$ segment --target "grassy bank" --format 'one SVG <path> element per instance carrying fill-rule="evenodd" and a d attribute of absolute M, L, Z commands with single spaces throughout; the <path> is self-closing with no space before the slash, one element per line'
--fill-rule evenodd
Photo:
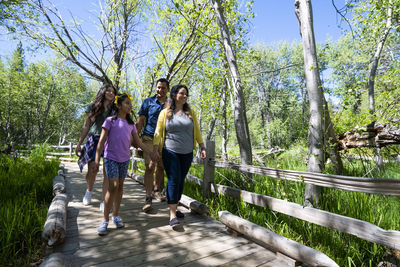
<path fill-rule="evenodd" d="M 46 161 L 45 156 L 46 149 L 42 148 L 36 148 L 26 160 L 21 158 L 14 160 L 3 154 L 0 154 L 0 214 L 1 218 L 0 227 L 0 239 L 1 251 L 0 266 L 28 266 L 36 263 L 43 257 L 45 245 L 41 238 L 41 234 L 46 218 L 48 208 L 52 198 L 52 180 L 55 176 L 59 165 L 59 161 Z"/>
<path fill-rule="evenodd" d="M 377 266 L 379 262 L 385 260 L 391 252 L 388 248 L 361 239 L 354 236 L 319 226 L 263 208 L 251 205 L 244 202 L 220 195 L 215 195 L 208 199 L 202 199 L 202 189 L 194 183 L 186 182 L 184 194 L 204 202 L 210 207 L 212 217 L 218 219 L 218 211 L 227 210 L 241 217 L 275 232 L 281 235 L 316 249 L 326 254 L 337 262 L 341 266 Z M 396 197 L 391 197 L 324 188 L 323 193 L 323 202 L 320 209 L 369 222 L 382 228 L 400 231 L 400 222 L 397 217 L 400 212 L 400 199 Z M 303 205 L 304 184 L 254 175 L 252 183 L 237 171 L 216 168 L 215 183 L 227 185 L 253 192 L 274 197 Z M 288 152 L 279 157 L 268 162 L 268 167 L 306 171 L 305 158 L 299 150 L 294 153 Z M 397 164 L 386 164 L 382 172 L 373 171 L 374 177 L 391 178 L 399 178 L 400 168 Z M 364 176 L 366 164 L 354 161 L 345 163 L 345 174 L 355 176 Z M 195 176 L 202 177 L 202 167 L 193 165 L 190 171 Z"/>

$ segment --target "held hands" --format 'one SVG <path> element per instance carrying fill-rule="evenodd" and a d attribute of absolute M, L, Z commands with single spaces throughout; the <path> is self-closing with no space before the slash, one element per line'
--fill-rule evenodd
<path fill-rule="evenodd" d="M 151 159 L 153 162 L 157 162 L 158 161 L 160 157 L 158 151 L 154 151 L 149 154 Z"/>
<path fill-rule="evenodd" d="M 206 154 L 206 150 L 205 149 L 201 149 L 200 156 L 201 159 L 205 160 L 207 156 Z"/>

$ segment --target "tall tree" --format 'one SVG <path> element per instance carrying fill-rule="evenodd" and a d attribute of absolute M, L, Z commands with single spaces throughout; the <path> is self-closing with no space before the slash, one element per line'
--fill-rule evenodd
<path fill-rule="evenodd" d="M 236 135 L 239 146 L 241 159 L 242 163 L 252 165 L 252 150 L 246 112 L 246 107 L 243 92 L 242 84 L 235 54 L 232 45 L 228 26 L 224 15 L 223 8 L 220 0 L 212 0 L 214 11 L 215 9 L 216 19 L 220 30 L 222 43 L 225 53 L 225 58 L 229 67 L 231 79 L 234 90 L 234 115 Z"/>
<path fill-rule="evenodd" d="M 94 37 L 83 30 L 81 24 L 72 16 L 72 25 L 68 25 L 58 10 L 50 1 L 42 0 L 33 0 L 31 3 L 35 11 L 40 14 L 41 24 L 36 23 L 35 21 L 18 18 L 24 34 L 30 38 L 52 49 L 63 57 L 77 66 L 87 74 L 91 78 L 101 82 L 113 84 L 118 89 L 121 85 L 121 79 L 128 55 L 128 48 L 131 48 L 134 40 L 133 36 L 136 29 L 137 22 L 140 18 L 140 12 L 145 0 L 124 0 L 118 1 L 110 0 L 106 0 L 98 15 L 100 33 Z"/>
<path fill-rule="evenodd" d="M 35 20 L 36 15 L 32 6 L 31 2 L 27 0 L 2 0 L 0 3 L 0 27 L 3 27 L 7 29 L 7 31 L 12 33 L 16 32 L 19 22 L 18 20 L 22 18 L 24 19 L 30 19 Z"/>
<path fill-rule="evenodd" d="M 381 54 L 383 48 L 390 31 L 392 27 L 393 5 L 392 0 L 388 0 L 383 3 L 380 1 L 379 5 L 387 9 L 385 24 L 376 46 L 374 56 L 373 54 L 372 62 L 368 74 L 368 80 L 367 85 L 368 91 L 369 107 L 369 111 L 372 116 L 375 112 L 375 95 L 374 97 L 375 92 L 374 88 L 375 80 L 376 73 Z"/>
<path fill-rule="evenodd" d="M 308 162 L 307 171 L 321 173 L 324 167 L 323 134 L 323 94 L 321 88 L 315 42 L 313 26 L 313 21 L 311 0 L 294 0 L 295 12 L 298 19 L 303 43 L 304 63 L 304 68 L 306 81 L 306 85 L 309 97 L 310 111 L 310 117 L 308 143 L 309 143 Z M 321 191 L 321 187 L 309 184 L 307 184 L 305 191 L 304 201 L 307 206 L 318 205 L 319 201 L 319 196 Z"/>

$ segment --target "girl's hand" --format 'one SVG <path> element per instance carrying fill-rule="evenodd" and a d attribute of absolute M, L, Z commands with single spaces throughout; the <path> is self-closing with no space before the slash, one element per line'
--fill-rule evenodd
<path fill-rule="evenodd" d="M 78 157 L 80 157 L 81 151 L 81 146 L 79 142 L 76 146 L 75 153 Z"/>

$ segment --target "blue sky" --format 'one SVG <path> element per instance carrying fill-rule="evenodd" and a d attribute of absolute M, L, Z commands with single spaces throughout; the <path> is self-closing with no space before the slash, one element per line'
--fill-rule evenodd
<path fill-rule="evenodd" d="M 284 40 L 290 42 L 295 40 L 300 41 L 299 26 L 294 11 L 294 0 L 255 0 L 253 9 L 256 14 L 255 18 L 251 20 L 249 39 L 250 44 L 263 43 L 275 43 Z M 335 40 L 342 34 L 339 25 L 345 26 L 336 12 L 330 0 L 312 0 L 313 7 L 314 25 L 315 37 L 317 42 L 325 42 L 329 37 Z M 67 18 L 70 11 L 76 18 L 92 21 L 96 18 L 93 14 L 94 10 L 98 9 L 97 4 L 97 0 L 52 0 L 64 13 Z M 11 50 L 15 49 L 15 42 L 8 40 L 4 34 L 0 34 L 0 57 L 10 55 Z M 339 9 L 344 6 L 345 0 L 334 0 Z M 245 0 L 238 0 L 240 5 L 244 5 Z"/>
<path fill-rule="evenodd" d="M 253 10 L 257 15 L 253 21 L 253 29 L 250 35 L 250 42 L 253 43 L 261 42 L 272 43 L 284 40 L 290 42 L 295 40 L 299 41 L 301 40 L 298 23 L 294 10 L 294 0 L 255 0 L 254 3 Z M 327 40 L 329 36 L 334 40 L 337 40 L 341 34 L 340 24 L 344 28 L 346 25 L 342 22 L 333 5 L 331 0 L 312 0 L 314 27 L 314 33 L 317 42 L 323 42 Z M 345 0 L 335 0 L 335 4 L 339 10 L 341 8 L 345 5 Z"/>

